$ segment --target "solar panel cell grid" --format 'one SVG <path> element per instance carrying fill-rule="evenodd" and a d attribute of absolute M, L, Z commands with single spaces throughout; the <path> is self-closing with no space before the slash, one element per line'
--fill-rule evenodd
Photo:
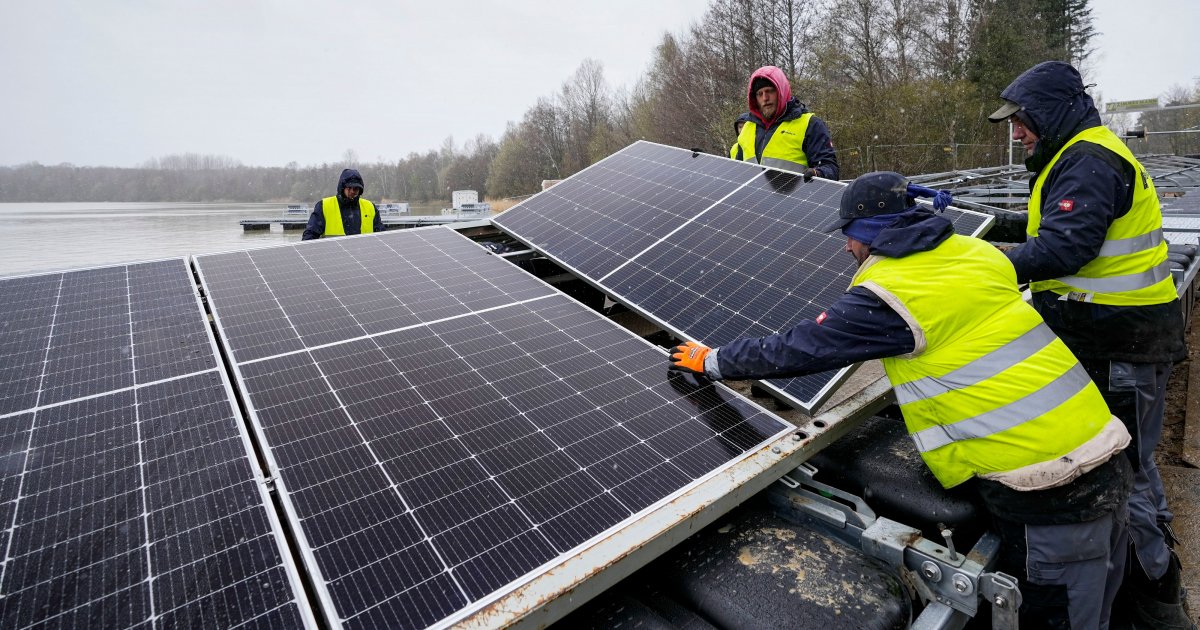
<path fill-rule="evenodd" d="M 837 212 L 844 184 L 817 179 L 804 183 L 798 176 L 745 163 L 639 142 L 496 217 L 494 224 L 589 279 L 601 289 L 680 336 L 716 346 L 741 337 L 769 335 L 816 316 L 846 290 L 854 270 L 853 260 L 843 252 L 845 237 L 818 232 Z M 776 381 L 766 383 L 802 409 L 813 410 L 849 371 L 845 370 Z M 952 209 L 945 212 L 960 233 L 974 233 L 990 218 Z M 597 256 L 613 262 L 603 265 L 590 263 Z M 627 206 L 626 197 L 634 197 L 640 203 Z"/>
<path fill-rule="evenodd" d="M 548 294 L 551 290 L 544 286 L 524 286 L 523 293 L 505 290 L 524 273 L 514 268 L 494 270 L 486 278 L 470 271 L 471 264 L 487 254 L 469 241 L 453 243 L 447 253 L 459 261 L 448 270 L 422 270 L 407 263 L 411 252 L 391 239 L 367 239 L 351 247 L 336 240 L 312 243 L 288 253 L 264 252 L 252 260 L 243 252 L 202 257 L 205 273 L 212 285 L 220 287 L 229 298 L 218 307 L 222 327 L 237 361 L 249 361 L 318 345 L 326 344 L 491 307 L 515 299 L 525 299 Z M 393 269 L 393 274 L 375 273 L 380 268 Z"/>
<path fill-rule="evenodd" d="M 300 626 L 308 623 L 296 599 L 298 588 L 290 577 L 222 377 L 186 265 L 178 260 L 1 280 L 0 295 L 21 295 L 19 299 L 0 302 L 0 311 L 28 324 L 20 332 L 32 345 L 4 340 L 0 363 L 19 358 L 1 397 L 10 405 L 0 412 L 0 523 L 0 627 L 19 628 L 43 625 L 125 627 L 153 624 L 227 626 L 272 619 Z M 27 411 L 13 413 L 13 402 Z"/>
<path fill-rule="evenodd" d="M 327 268 L 357 286 L 384 286 L 396 277 L 420 279 L 407 289 L 387 288 L 393 307 L 381 293 L 378 308 L 412 313 L 424 323 L 395 320 L 396 328 L 268 357 L 241 360 L 236 369 L 297 523 L 341 622 L 347 626 L 435 624 L 495 595 L 621 522 L 788 429 L 775 418 L 713 386 L 678 390 L 666 382 L 662 353 L 449 230 L 437 229 L 342 239 L 336 245 L 360 267 L 352 272 L 340 265 L 310 264 L 334 254 L 331 248 L 296 247 L 314 275 L 337 296 L 342 289 L 327 280 Z M 238 274 L 207 275 L 207 256 L 197 262 L 221 327 L 226 306 L 238 301 L 224 293 L 222 283 Z M 272 269 L 253 252 L 247 267 L 270 279 Z M 340 300 L 334 311 L 350 312 Z"/>
<path fill-rule="evenodd" d="M 607 274 L 678 225 L 734 190 L 758 170 L 750 165 L 735 165 L 735 169 L 717 168 L 710 160 L 698 159 L 688 152 L 645 143 L 632 146 L 617 156 L 600 162 L 585 171 L 586 176 L 569 179 L 522 204 L 522 215 L 505 222 L 506 226 L 525 237 L 536 246 L 546 243 L 561 245 L 556 251 L 567 265 L 587 275 L 599 277 Z"/>

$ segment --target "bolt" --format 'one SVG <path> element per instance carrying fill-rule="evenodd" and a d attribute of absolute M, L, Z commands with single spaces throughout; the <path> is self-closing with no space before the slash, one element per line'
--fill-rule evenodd
<path fill-rule="evenodd" d="M 1001 595 L 996 595 L 993 601 L 994 605 L 999 608 L 1006 608 L 1008 603 L 1007 599 Z"/>
<path fill-rule="evenodd" d="M 923 577 L 930 581 L 935 583 L 940 581 L 941 577 L 941 570 L 936 564 L 930 561 L 925 561 L 921 566 L 921 573 Z"/>
<path fill-rule="evenodd" d="M 951 561 L 957 561 L 958 557 L 953 542 L 952 537 L 953 531 L 941 523 L 937 524 L 941 534 L 944 538 L 949 551 Z"/>
<path fill-rule="evenodd" d="M 771 452 L 777 454 L 781 453 L 781 449 L 780 448 L 776 446 L 771 448 Z"/>
<path fill-rule="evenodd" d="M 971 583 L 965 575 L 961 574 L 955 574 L 952 579 L 952 583 L 954 588 L 959 594 L 968 595 L 974 591 Z"/>

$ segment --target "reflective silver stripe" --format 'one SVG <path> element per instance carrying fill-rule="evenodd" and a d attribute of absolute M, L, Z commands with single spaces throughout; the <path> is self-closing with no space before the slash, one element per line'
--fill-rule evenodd
<path fill-rule="evenodd" d="M 1099 251 L 1098 256 L 1105 257 L 1137 253 L 1158 247 L 1163 241 L 1163 232 L 1161 228 L 1145 234 L 1131 238 L 1112 240 L 1106 240 Z"/>
<path fill-rule="evenodd" d="M 929 376 L 896 386 L 895 390 L 898 401 L 901 405 L 936 396 L 946 392 L 971 386 L 997 375 L 1031 356 L 1055 340 L 1056 336 L 1043 322 L 1030 330 L 997 349 L 972 361 L 966 365 L 939 377 Z"/>
<path fill-rule="evenodd" d="M 1078 276 L 1069 276 L 1056 279 L 1060 282 L 1087 292 L 1098 293 L 1117 293 L 1136 290 L 1151 287 L 1169 277 L 1170 273 L 1168 262 L 1164 261 L 1157 266 L 1147 271 L 1135 274 L 1097 278 L 1090 278 Z"/>
<path fill-rule="evenodd" d="M 1037 391 L 1021 399 L 980 415 L 951 424 L 934 426 L 920 431 L 911 435 L 920 453 L 928 452 L 957 441 L 984 437 L 1013 428 L 1031 419 L 1036 418 L 1056 408 L 1084 389 L 1092 381 L 1080 364 L 1076 363 L 1070 370 Z"/>
<path fill-rule="evenodd" d="M 790 171 L 800 173 L 807 167 L 799 163 L 777 158 L 766 157 L 760 160 L 761 165 Z"/>

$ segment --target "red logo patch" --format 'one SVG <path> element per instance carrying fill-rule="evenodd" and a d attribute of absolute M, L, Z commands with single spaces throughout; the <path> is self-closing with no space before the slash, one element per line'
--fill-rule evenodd
<path fill-rule="evenodd" d="M 1072 211 L 1074 203 L 1073 200 L 1067 199 L 1062 199 L 1058 204 L 1059 209 L 1064 212 L 1068 212 Z"/>
<path fill-rule="evenodd" d="M 822 324 L 823 322 L 827 317 L 827 312 L 822 312 L 815 320 L 818 325 Z"/>

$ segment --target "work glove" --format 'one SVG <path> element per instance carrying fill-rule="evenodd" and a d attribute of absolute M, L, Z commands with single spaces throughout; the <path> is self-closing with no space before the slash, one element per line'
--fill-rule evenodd
<path fill-rule="evenodd" d="M 677 371 L 686 372 L 704 376 L 705 374 L 704 361 L 711 349 L 695 342 L 690 341 L 676 347 L 671 355 L 669 369 Z"/>
<path fill-rule="evenodd" d="M 810 182 L 817 174 L 817 171 L 813 168 L 809 167 L 810 168 L 805 168 L 802 174 L 804 183 Z"/>

